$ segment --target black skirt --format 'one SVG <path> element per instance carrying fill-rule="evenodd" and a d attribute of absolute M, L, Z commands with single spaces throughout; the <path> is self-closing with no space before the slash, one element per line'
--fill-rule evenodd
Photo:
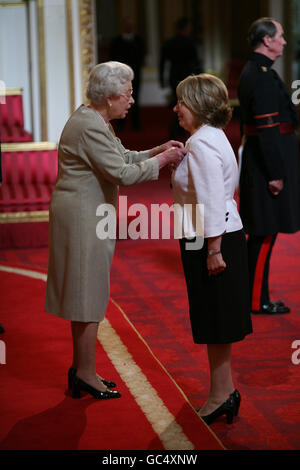
<path fill-rule="evenodd" d="M 226 264 L 226 269 L 221 273 L 215 276 L 209 276 L 207 268 L 207 239 L 205 239 L 203 248 L 196 250 L 186 249 L 186 239 L 180 239 L 181 257 L 186 281 L 189 303 L 190 318 L 194 342 L 198 344 L 225 344 L 239 341 L 252 332 L 247 254 L 246 240 L 244 230 L 223 234 L 221 248 L 223 258 Z"/>

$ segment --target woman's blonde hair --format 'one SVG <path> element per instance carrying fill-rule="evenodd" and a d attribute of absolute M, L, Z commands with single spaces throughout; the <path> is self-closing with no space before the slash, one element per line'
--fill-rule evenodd
<path fill-rule="evenodd" d="M 217 128 L 223 128 L 230 121 L 232 114 L 232 110 L 229 104 L 227 87 L 219 78 L 209 74 L 204 73 L 202 74 L 189 76 L 179 83 L 176 90 L 178 100 L 181 100 L 193 113 L 195 117 L 195 125 L 208 124 Z"/>

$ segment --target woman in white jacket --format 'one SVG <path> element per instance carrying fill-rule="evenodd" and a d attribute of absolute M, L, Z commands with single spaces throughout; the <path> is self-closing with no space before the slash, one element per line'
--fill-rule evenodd
<path fill-rule="evenodd" d="M 178 116 L 179 124 L 191 135 L 186 144 L 187 154 L 172 175 L 174 202 L 182 207 L 189 204 L 193 207 L 203 205 L 204 209 L 203 232 L 204 244 L 199 243 L 199 238 L 191 220 L 182 222 L 182 229 L 184 238 L 180 239 L 181 255 L 187 287 L 191 324 L 194 342 L 198 344 L 207 344 L 210 373 L 210 390 L 208 400 L 198 412 L 207 424 L 212 423 L 218 416 L 226 415 L 228 424 L 232 422 L 233 416 L 238 414 L 241 397 L 238 391 L 234 388 L 231 370 L 231 357 L 232 343 L 239 341 L 252 332 L 246 244 L 242 224 L 234 197 L 235 190 L 238 183 L 238 169 L 234 152 L 222 129 L 229 121 L 231 117 L 227 90 L 223 82 L 216 77 L 206 74 L 201 74 L 196 76 L 189 76 L 178 85 L 177 92 L 178 102 L 174 109 Z M 190 237 L 195 237 L 194 250 Z"/>

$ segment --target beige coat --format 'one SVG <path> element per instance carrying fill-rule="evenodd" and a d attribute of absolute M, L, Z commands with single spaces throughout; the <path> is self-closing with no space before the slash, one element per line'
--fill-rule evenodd
<path fill-rule="evenodd" d="M 58 157 L 59 161 L 58 178 L 52 196 L 50 208 L 49 239 L 49 258 L 45 305 L 45 311 L 73 321 L 92 322 L 103 321 L 109 298 L 109 274 L 115 246 L 115 239 L 99 239 L 96 233 L 96 227 L 100 219 L 96 214 L 97 208 L 100 204 L 107 203 L 117 207 L 118 185 L 130 185 L 158 178 L 159 170 L 157 158 L 149 158 L 149 151 L 139 152 L 126 150 L 114 133 L 111 126 L 106 124 L 100 115 L 92 109 L 82 105 L 72 115 L 63 130 L 59 145 Z"/>

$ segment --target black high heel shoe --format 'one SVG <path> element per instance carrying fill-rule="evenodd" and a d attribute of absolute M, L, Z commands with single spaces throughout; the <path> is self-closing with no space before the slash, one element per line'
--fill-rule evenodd
<path fill-rule="evenodd" d="M 79 378 L 75 375 L 73 379 L 72 386 L 72 398 L 77 399 L 81 398 L 81 391 L 84 391 L 88 393 L 97 399 L 103 399 L 120 398 L 121 394 L 117 391 L 115 391 L 108 389 L 105 391 L 100 391 L 96 389 L 90 385 Z"/>
<path fill-rule="evenodd" d="M 233 394 L 231 394 L 227 400 L 219 407 L 211 413 L 208 415 L 203 416 L 199 415 L 205 422 L 205 423 L 209 425 L 214 422 L 217 418 L 221 416 L 226 415 L 227 420 L 227 424 L 232 424 L 236 411 L 236 403 L 234 399 Z"/>
<path fill-rule="evenodd" d="M 241 401 L 241 396 L 238 390 L 236 388 L 230 395 L 230 397 L 232 397 L 235 403 L 235 416 L 239 415 L 238 414 Z"/>
<path fill-rule="evenodd" d="M 76 374 L 76 370 L 75 368 L 71 366 L 68 372 L 68 389 L 71 390 L 72 388 L 72 383 L 74 378 Z M 103 384 L 109 388 L 115 388 L 117 384 L 111 381 L 108 381 L 104 379 L 100 379 Z"/>

